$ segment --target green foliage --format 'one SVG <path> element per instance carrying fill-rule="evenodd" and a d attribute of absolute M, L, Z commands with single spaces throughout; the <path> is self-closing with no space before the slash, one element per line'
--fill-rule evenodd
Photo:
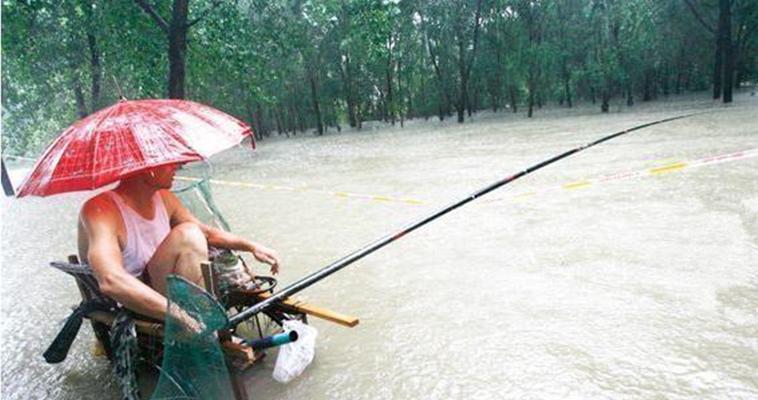
<path fill-rule="evenodd" d="M 278 133 L 294 134 L 321 125 L 328 129 L 373 119 L 393 122 L 407 118 L 437 116 L 445 119 L 464 104 L 471 111 L 492 108 L 556 101 L 562 104 L 623 96 L 631 103 L 670 93 L 707 89 L 711 82 L 715 38 L 680 0 L 276 0 L 190 1 L 189 20 L 200 20 L 188 29 L 185 90 L 188 98 L 213 105 L 250 122 L 260 136 Z M 75 0 L 3 0 L 3 33 L 2 106 L 3 144 L 7 153 L 33 155 L 75 119 L 117 101 L 121 90 L 127 98 L 165 97 L 169 71 L 167 34 L 135 1 Z M 743 82 L 758 80 L 758 7 L 755 1 L 737 0 L 733 2 L 733 39 L 737 53 L 736 77 Z M 718 6 L 714 0 L 689 0 L 707 25 L 718 20 Z M 157 13 L 170 21 L 173 1 L 151 1 Z"/>

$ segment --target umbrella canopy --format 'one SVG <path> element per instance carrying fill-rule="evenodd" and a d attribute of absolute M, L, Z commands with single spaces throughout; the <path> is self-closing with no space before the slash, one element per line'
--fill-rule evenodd
<path fill-rule="evenodd" d="M 95 189 L 148 169 L 162 165 L 201 160 L 240 143 L 244 138 L 252 133 L 250 127 L 233 117 L 211 107 L 190 101 L 167 99 L 163 100 L 123 100 L 112 106 L 97 112 L 77 122 L 65 130 L 44 152 L 18 190 L 18 197 L 31 195 L 46 196 L 58 193 Z"/>

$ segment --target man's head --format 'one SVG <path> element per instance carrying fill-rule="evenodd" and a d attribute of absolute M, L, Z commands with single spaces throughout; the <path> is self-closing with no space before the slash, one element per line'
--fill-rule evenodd
<path fill-rule="evenodd" d="M 172 186 L 175 172 L 180 166 L 180 164 L 169 164 L 165 165 L 159 166 L 146 171 L 142 176 L 144 180 L 144 182 L 156 189 L 170 189 Z"/>

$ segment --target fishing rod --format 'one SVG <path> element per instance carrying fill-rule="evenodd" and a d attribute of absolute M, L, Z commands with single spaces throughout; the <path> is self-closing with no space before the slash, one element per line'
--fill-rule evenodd
<path fill-rule="evenodd" d="M 335 261 L 323 268 L 289 285 L 270 297 L 229 318 L 229 326 L 235 326 L 262 311 L 271 305 L 300 291 L 327 277 L 358 260 L 395 241 L 422 226 L 488 193 L 535 171 L 574 154 L 599 144 L 631 132 L 659 124 L 689 117 L 701 113 L 692 113 L 663 119 L 647 123 L 617 132 L 592 142 L 579 146 L 529 167 L 515 174 L 499 180 L 408 225 L 396 232 L 385 236 L 364 246 L 357 250 Z"/>

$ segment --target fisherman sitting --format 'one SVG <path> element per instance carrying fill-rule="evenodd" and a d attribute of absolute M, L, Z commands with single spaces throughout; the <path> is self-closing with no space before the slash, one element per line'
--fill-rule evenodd
<path fill-rule="evenodd" d="M 170 190 L 178 163 L 157 167 L 123 179 L 114 190 L 102 193 L 88 200 L 82 207 L 78 228 L 79 256 L 92 267 L 102 292 L 135 312 L 161 320 L 165 318 L 168 304 L 166 296 L 168 275 L 176 274 L 202 286 L 201 263 L 208 260 L 208 246 L 249 252 L 259 261 L 270 265 L 272 274 L 278 273 L 279 260 L 275 252 L 263 246 L 228 232 L 205 225 L 192 215 Z"/>

